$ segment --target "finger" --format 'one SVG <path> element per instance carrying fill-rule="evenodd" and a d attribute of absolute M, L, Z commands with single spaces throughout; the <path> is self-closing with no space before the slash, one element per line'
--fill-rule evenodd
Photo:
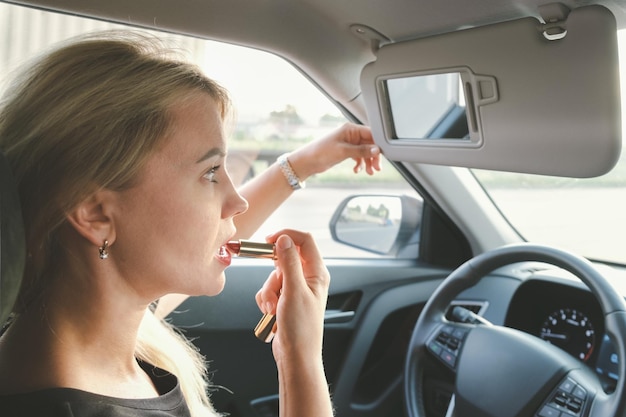
<path fill-rule="evenodd" d="M 366 160 L 366 171 L 369 175 L 373 175 L 375 172 L 373 171 L 381 171 L 380 158 L 380 153 L 377 154 L 377 155 L 371 158 L 367 159 Z"/>
<path fill-rule="evenodd" d="M 285 257 L 281 255 L 277 239 L 283 235 L 289 236 L 295 246 L 293 255 L 296 258 L 291 260 L 297 265 L 296 271 L 299 267 L 303 271 L 305 278 L 311 278 L 326 277 L 328 273 L 316 244 L 310 233 L 289 229 L 284 229 L 272 235 L 268 236 L 268 240 L 277 243 L 277 251 L 279 267 L 282 269 L 283 277 L 287 275 L 286 266 L 282 261 Z"/>
<path fill-rule="evenodd" d="M 283 229 L 270 235 L 266 238 L 268 242 L 277 243 L 280 236 L 285 235 L 289 236 L 296 248 L 300 253 L 303 259 L 321 259 L 321 256 L 316 244 L 310 233 L 291 229 Z"/>
<path fill-rule="evenodd" d="M 357 159 L 369 159 L 377 157 L 380 155 L 381 151 L 379 147 L 375 145 L 371 144 L 345 144 L 347 151 L 343 151 L 347 154 L 346 157 L 351 157 L 356 160 Z"/>
<path fill-rule="evenodd" d="M 304 281 L 304 273 L 301 259 L 295 244 L 291 237 L 288 235 L 284 234 L 279 236 L 276 242 L 277 261 L 283 274 L 283 284 L 282 291 L 288 296 L 291 291 L 303 285 Z"/>
<path fill-rule="evenodd" d="M 381 151 L 378 146 L 366 145 L 349 145 L 348 153 L 356 163 L 353 170 L 356 174 L 361 170 L 364 164 L 365 164 L 367 172 L 371 175 L 374 173 L 371 167 L 379 166 L 379 162 Z"/>
<path fill-rule="evenodd" d="M 365 170 L 368 175 L 373 175 L 374 173 L 374 171 L 372 167 L 372 163 L 371 159 L 366 159 L 365 162 Z"/>
<path fill-rule="evenodd" d="M 374 144 L 373 136 L 369 127 L 361 125 L 350 124 L 348 127 L 348 139 L 350 143 L 357 144 Z"/>
<path fill-rule="evenodd" d="M 277 243 L 279 237 L 283 235 L 289 236 L 292 240 L 296 247 L 308 251 L 312 251 L 318 254 L 320 254 L 310 233 L 292 229 L 283 229 L 266 236 L 266 241 L 273 243 Z"/>
<path fill-rule="evenodd" d="M 382 168 L 381 163 L 381 153 L 379 148 L 379 153 L 372 157 L 372 165 L 377 171 L 381 171 Z"/>
<path fill-rule="evenodd" d="M 263 286 L 255 295 L 255 299 L 260 310 L 264 313 L 275 313 L 276 307 L 282 286 L 282 276 L 278 270 L 273 270 L 270 274 Z"/>

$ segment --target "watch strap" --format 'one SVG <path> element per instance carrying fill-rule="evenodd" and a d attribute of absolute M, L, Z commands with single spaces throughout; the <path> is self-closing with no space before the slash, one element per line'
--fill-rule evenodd
<path fill-rule="evenodd" d="M 278 157 L 277 162 L 288 183 L 294 191 L 305 187 L 305 182 L 300 180 L 300 179 L 294 171 L 288 159 L 288 154 L 283 154 Z"/>

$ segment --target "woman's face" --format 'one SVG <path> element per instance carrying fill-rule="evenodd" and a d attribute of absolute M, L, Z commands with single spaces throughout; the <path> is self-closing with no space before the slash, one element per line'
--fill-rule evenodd
<path fill-rule="evenodd" d="M 230 255 L 224 256 L 221 248 L 235 233 L 233 217 L 247 210 L 247 202 L 237 193 L 225 168 L 226 146 L 218 107 L 209 95 L 202 93 L 187 98 L 173 108 L 173 128 L 161 148 L 152 153 L 140 174 L 138 184 L 117 194 L 118 210 L 114 225 L 116 236 L 110 248 L 110 260 L 114 259 L 121 274 L 135 290 L 153 299 L 167 293 L 180 293 L 192 295 L 216 295 L 224 287 L 224 269 L 230 264 Z"/>

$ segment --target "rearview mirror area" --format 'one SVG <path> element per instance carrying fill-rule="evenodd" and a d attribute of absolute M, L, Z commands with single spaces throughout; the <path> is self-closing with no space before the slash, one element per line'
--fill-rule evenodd
<path fill-rule="evenodd" d="M 332 238 L 337 242 L 370 252 L 385 255 L 397 255 L 401 253 L 413 252 L 417 256 L 419 245 L 419 232 L 422 214 L 423 202 L 411 196 L 379 195 L 355 195 L 346 198 L 340 203 L 330 221 L 330 230 Z"/>

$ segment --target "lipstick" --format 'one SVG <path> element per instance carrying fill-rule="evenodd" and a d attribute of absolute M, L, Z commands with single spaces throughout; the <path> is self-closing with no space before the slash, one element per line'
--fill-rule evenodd
<path fill-rule="evenodd" d="M 266 343 L 270 343 L 274 336 L 274 327 L 276 319 L 275 315 L 270 314 L 266 312 L 255 327 L 254 332 L 255 336 L 260 340 Z"/>
<path fill-rule="evenodd" d="M 239 257 L 260 258 L 271 259 L 276 260 L 275 246 L 274 244 L 268 243 L 254 242 L 246 240 L 236 240 L 234 241 L 229 241 L 226 245 L 227 250 L 232 254 Z M 266 343 L 271 342 L 274 336 L 274 327 L 276 319 L 274 315 L 267 313 L 266 312 L 255 327 L 254 332 L 255 336 L 260 340 Z"/>
<path fill-rule="evenodd" d="M 275 249 L 275 245 L 270 243 L 266 243 L 254 242 L 246 240 L 237 240 L 235 241 L 229 241 L 226 245 L 226 247 L 231 254 L 241 257 L 276 259 Z"/>

